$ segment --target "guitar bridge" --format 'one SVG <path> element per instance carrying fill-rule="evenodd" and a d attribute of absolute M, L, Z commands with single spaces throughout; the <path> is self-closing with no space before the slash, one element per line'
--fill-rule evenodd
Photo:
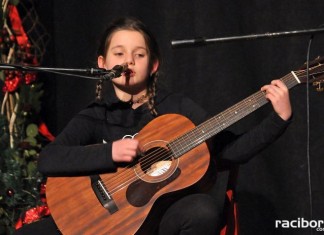
<path fill-rule="evenodd" d="M 94 192 L 97 198 L 103 207 L 108 210 L 110 214 L 112 214 L 119 210 L 114 200 L 105 186 L 105 185 L 99 175 L 92 175 L 91 177 L 90 175 L 91 181 L 91 185 Z"/>

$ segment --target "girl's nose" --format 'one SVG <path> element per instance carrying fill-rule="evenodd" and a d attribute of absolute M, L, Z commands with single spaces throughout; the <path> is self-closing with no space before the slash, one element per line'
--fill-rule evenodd
<path fill-rule="evenodd" d="M 129 55 L 126 59 L 126 63 L 129 65 L 134 65 L 135 63 L 135 61 L 132 55 Z"/>

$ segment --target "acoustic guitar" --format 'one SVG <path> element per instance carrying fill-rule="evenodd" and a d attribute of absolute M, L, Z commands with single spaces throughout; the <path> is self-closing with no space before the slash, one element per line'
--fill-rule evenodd
<path fill-rule="evenodd" d="M 185 117 L 175 114 L 167 114 L 156 118 L 145 126 L 136 136 L 139 141 L 142 152 L 137 161 L 127 166 L 119 167 L 116 172 L 89 176 L 65 177 L 49 177 L 47 181 L 47 201 L 52 215 L 60 231 L 64 234 L 90 234 L 94 235 L 107 234 L 112 235 L 137 234 L 153 234 L 149 229 L 153 224 L 155 216 L 150 215 L 163 211 L 163 205 L 165 205 L 180 193 L 203 182 L 209 167 L 210 159 L 209 152 L 205 141 L 264 105 L 268 102 L 263 92 L 259 91 L 197 126 Z M 300 83 L 307 82 L 306 75 L 313 80 L 323 78 L 323 70 L 322 57 L 310 63 L 309 74 L 305 69 L 291 72 L 281 79 L 289 89 Z"/>

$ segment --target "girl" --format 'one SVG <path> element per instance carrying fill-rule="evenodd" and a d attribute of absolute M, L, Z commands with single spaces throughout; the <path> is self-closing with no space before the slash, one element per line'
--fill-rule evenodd
<path fill-rule="evenodd" d="M 110 70 L 116 65 L 123 65 L 128 67 L 119 78 L 112 79 L 112 88 L 100 81 L 97 87 L 97 100 L 74 117 L 60 135 L 42 151 L 39 161 L 39 171 L 48 176 L 93 175 L 115 171 L 120 164 L 135 162 L 141 150 L 139 141 L 132 137 L 151 121 L 160 115 L 174 113 L 187 117 L 197 125 L 208 119 L 207 113 L 193 101 L 179 94 L 169 92 L 157 87 L 158 72 L 161 61 L 158 46 L 153 36 L 142 22 L 133 18 L 120 18 L 111 23 L 103 36 L 98 52 L 98 67 Z M 215 147 L 218 151 L 217 160 L 214 156 L 211 161 L 238 163 L 245 162 L 252 158 L 255 154 L 275 140 L 288 126 L 292 112 L 287 87 L 278 79 L 261 88 L 265 95 L 271 102 L 275 111 L 259 125 L 243 135 L 237 136 L 227 131 L 223 131 L 210 141 L 209 146 L 212 154 Z M 218 234 L 222 224 L 222 215 L 225 198 L 225 188 L 219 188 L 219 184 L 215 184 L 208 192 L 200 192 L 190 193 L 179 198 L 161 209 L 161 217 L 154 223 L 149 225 L 154 228 L 153 234 L 167 235 L 176 234 L 206 234 Z M 51 217 L 21 228 L 16 234 L 60 234 Z M 71 224 L 78 231 L 78 224 Z M 217 195 L 222 195 L 220 199 Z"/>

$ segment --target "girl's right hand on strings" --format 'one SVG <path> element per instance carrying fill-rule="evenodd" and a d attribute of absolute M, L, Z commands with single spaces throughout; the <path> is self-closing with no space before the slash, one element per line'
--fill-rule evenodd
<path fill-rule="evenodd" d="M 115 141 L 112 144 L 112 158 L 114 162 L 129 162 L 133 161 L 139 151 L 139 141 L 135 139 L 123 139 Z"/>

